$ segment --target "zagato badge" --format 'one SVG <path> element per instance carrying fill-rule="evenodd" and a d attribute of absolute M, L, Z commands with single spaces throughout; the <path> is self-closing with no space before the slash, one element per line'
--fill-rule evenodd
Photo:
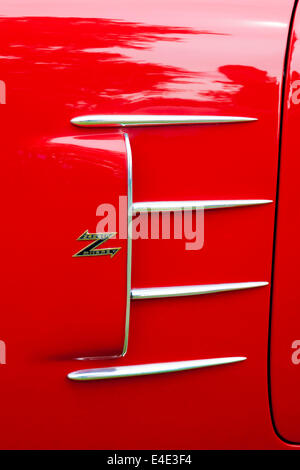
<path fill-rule="evenodd" d="M 91 243 L 73 255 L 73 257 L 84 257 L 99 256 L 110 255 L 111 259 L 121 248 L 120 247 L 114 248 L 97 248 L 101 245 L 114 236 L 117 232 L 105 233 L 89 233 L 87 229 L 77 240 L 80 241 L 91 241 Z"/>

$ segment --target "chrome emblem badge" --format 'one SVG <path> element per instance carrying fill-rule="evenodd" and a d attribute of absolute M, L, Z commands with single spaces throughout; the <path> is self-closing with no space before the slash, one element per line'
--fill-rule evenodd
<path fill-rule="evenodd" d="M 87 230 L 76 240 L 81 241 L 92 241 L 91 243 L 73 255 L 73 257 L 84 257 L 99 256 L 110 255 L 111 259 L 121 248 L 120 247 L 114 248 L 97 248 L 111 238 L 116 235 L 116 232 L 106 233 L 91 233 Z"/>

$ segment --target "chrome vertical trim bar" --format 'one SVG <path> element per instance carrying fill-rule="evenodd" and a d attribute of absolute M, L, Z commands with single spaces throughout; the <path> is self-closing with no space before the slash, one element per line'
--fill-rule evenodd
<path fill-rule="evenodd" d="M 125 144 L 126 148 L 127 157 L 128 173 L 128 217 L 127 241 L 127 289 L 126 308 L 125 331 L 124 343 L 122 355 L 123 356 L 127 353 L 129 334 L 130 312 L 131 290 L 131 276 L 132 254 L 132 208 L 133 204 L 132 199 L 132 155 L 129 137 L 128 134 L 124 133 Z"/>
<path fill-rule="evenodd" d="M 260 287 L 268 285 L 268 282 L 240 282 L 238 283 L 212 284 L 204 285 L 177 286 L 167 287 L 140 288 L 132 289 L 131 294 L 131 299 L 150 299 L 157 298 L 174 297 L 209 294 L 253 288 Z"/>
<path fill-rule="evenodd" d="M 229 364 L 246 360 L 246 357 L 240 356 L 242 357 L 229 357 L 206 359 L 173 362 L 135 365 L 112 367 L 94 369 L 78 370 L 68 374 L 69 379 L 77 381 L 83 381 L 108 379 L 128 377 L 132 377 L 182 371 Z"/>
<path fill-rule="evenodd" d="M 138 202 L 133 204 L 133 213 L 158 212 L 164 212 L 168 211 L 171 212 L 184 210 L 209 209 L 217 209 L 237 207 L 250 206 L 266 204 L 272 203 L 274 201 L 267 199 L 239 199 L 237 200 L 204 200 L 182 201 L 165 201 L 143 202 Z"/>
<path fill-rule="evenodd" d="M 83 116 L 74 117 L 71 121 L 72 124 L 80 127 L 112 127 L 135 126 L 146 126 L 169 125 L 202 124 L 227 124 L 249 122 L 258 120 L 256 119 L 258 118 L 234 116 L 190 115 L 87 115 Z"/>

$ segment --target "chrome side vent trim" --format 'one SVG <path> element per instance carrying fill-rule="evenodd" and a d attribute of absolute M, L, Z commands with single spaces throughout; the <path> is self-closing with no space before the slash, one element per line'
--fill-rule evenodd
<path fill-rule="evenodd" d="M 71 123 L 80 127 L 112 127 L 135 126 L 146 126 L 169 125 L 202 124 L 212 124 L 239 123 L 255 121 L 258 118 L 233 116 L 187 115 L 86 115 L 84 116 L 79 116 L 71 119 Z"/>
<path fill-rule="evenodd" d="M 94 369 L 78 370 L 68 374 L 69 379 L 77 381 L 83 381 L 131 377 L 166 373 L 182 371 L 222 365 L 229 364 L 246 360 L 246 357 L 240 356 L 242 357 L 230 357 L 206 359 L 162 363 L 146 364 L 112 367 Z"/>
<path fill-rule="evenodd" d="M 267 199 L 243 199 L 239 200 L 208 200 L 186 201 L 166 201 L 144 202 L 138 202 L 133 204 L 133 213 L 158 212 L 171 212 L 184 210 L 205 209 L 214 209 L 227 208 L 259 205 L 272 203 L 274 201 Z"/>
<path fill-rule="evenodd" d="M 128 210 L 127 221 L 128 225 L 127 234 L 127 285 L 126 310 L 125 327 L 124 344 L 122 354 L 123 357 L 126 354 L 128 346 L 129 333 L 130 311 L 131 289 L 131 277 L 132 255 L 132 194 L 132 155 L 130 143 L 128 135 L 124 133 L 125 142 L 127 157 L 127 167 L 128 175 L 127 173 L 128 197 Z"/>
<path fill-rule="evenodd" d="M 268 282 L 240 282 L 238 283 L 212 284 L 204 285 L 179 286 L 165 287 L 141 288 L 132 289 L 131 294 L 131 299 L 147 299 L 160 298 L 173 297 L 210 294 L 222 292 L 241 290 L 252 288 L 260 287 L 268 285 Z"/>

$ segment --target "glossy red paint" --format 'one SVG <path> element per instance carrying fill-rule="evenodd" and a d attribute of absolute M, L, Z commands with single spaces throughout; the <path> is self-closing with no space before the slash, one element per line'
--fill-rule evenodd
<path fill-rule="evenodd" d="M 79 249 L 76 237 L 97 225 L 96 208 L 101 203 L 114 202 L 119 194 L 126 194 L 123 137 L 111 129 L 100 135 L 97 129 L 78 129 L 70 125 L 70 119 L 81 114 L 214 114 L 256 117 L 258 121 L 244 124 L 139 128 L 128 130 L 133 152 L 133 201 L 162 200 L 261 198 L 275 200 L 276 192 L 280 99 L 285 51 L 293 1 L 207 0 L 123 1 L 13 0 L 0 6 L 0 77 L 7 85 L 7 104 L 0 107 L 2 190 L 5 212 L 3 234 L 1 339 L 7 343 L 7 365 L 0 366 L 1 420 L 1 448 L 287 448 L 274 431 L 269 411 L 267 375 L 269 288 L 196 297 L 132 302 L 128 355 L 121 359 L 79 362 L 71 359 L 85 354 L 93 356 L 118 350 L 122 340 L 120 326 L 124 317 L 125 245 L 115 258 L 100 257 L 77 263 L 71 255 Z M 264 206 L 210 211 L 205 216 L 205 244 L 199 252 L 184 250 L 184 240 L 138 240 L 133 242 L 132 287 L 248 281 L 271 281 L 274 204 Z M 231 356 L 247 356 L 247 361 L 233 365 L 174 374 L 85 383 L 69 382 L 66 373 L 82 368 Z"/>
<path fill-rule="evenodd" d="M 300 377 L 299 354 L 300 338 L 299 331 L 300 327 L 299 310 L 300 303 L 299 284 L 299 268 L 300 256 L 298 248 L 300 227 L 297 215 L 300 202 L 299 189 L 299 130 L 300 109 L 299 105 L 300 73 L 300 45 L 299 41 L 300 27 L 300 11 L 298 6 L 293 27 L 288 65 L 284 105 L 282 136 L 282 149 L 280 171 L 278 215 L 275 260 L 274 289 L 271 335 L 271 388 L 272 406 L 275 424 L 278 432 L 284 439 L 293 442 L 300 442 L 300 431 L 299 426 L 300 414 L 299 393 Z"/>
<path fill-rule="evenodd" d="M 20 197 L 17 220 L 9 219 L 10 247 L 6 252 L 7 264 L 2 284 L 8 304 L 6 308 L 13 309 L 15 316 L 2 324 L 2 336 L 18 342 L 15 346 L 28 361 L 36 360 L 38 355 L 39 360 L 57 360 L 99 355 L 120 355 L 123 349 L 125 328 L 127 244 L 126 240 L 108 240 L 98 248 L 121 247 L 116 256 L 86 257 L 73 257 L 92 242 L 77 239 L 88 230 L 90 234 L 96 232 L 95 213 L 100 192 L 106 202 L 112 204 L 118 209 L 119 195 L 127 196 L 127 159 L 123 134 L 105 134 L 56 137 L 32 137 L 21 149 L 18 138 L 8 146 L 5 153 L 6 167 L 14 177 L 13 196 L 8 197 L 8 207 Z M 24 332 L 20 339 L 16 331 Z M 11 189 L 6 187 L 7 194 L 11 194 Z M 101 296 L 95 300 L 100 288 Z M 22 304 L 22 314 L 17 314 Z M 18 296 L 14 295 L 17 284 Z M 113 295 L 117 289 L 119 296 Z M 99 342 L 99 330 L 102 336 Z"/>

